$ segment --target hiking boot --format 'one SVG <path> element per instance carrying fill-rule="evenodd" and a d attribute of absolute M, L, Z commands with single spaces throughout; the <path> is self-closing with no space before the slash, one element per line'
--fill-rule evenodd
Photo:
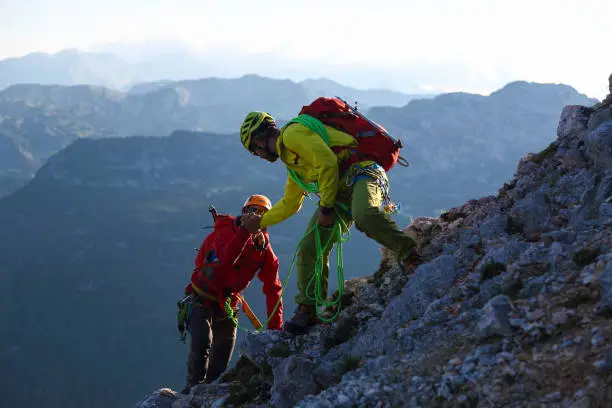
<path fill-rule="evenodd" d="M 306 333 L 310 327 L 321 322 L 316 313 L 316 305 L 309 305 L 299 304 L 294 315 L 290 320 L 285 323 L 285 330 L 289 333 L 293 335 L 301 335 Z"/>
<path fill-rule="evenodd" d="M 406 258 L 402 260 L 398 260 L 399 266 L 403 273 L 407 273 L 411 268 L 416 266 L 422 262 L 421 256 L 419 254 L 422 245 L 423 237 L 423 232 L 421 228 L 414 224 L 412 224 L 403 231 L 414 241 L 415 245 L 411 251 Z"/>
<path fill-rule="evenodd" d="M 404 260 L 398 262 L 398 264 L 403 273 L 407 273 L 411 268 L 415 267 L 421 263 L 422 263 L 422 259 L 418 252 L 418 251 L 415 247 Z"/>

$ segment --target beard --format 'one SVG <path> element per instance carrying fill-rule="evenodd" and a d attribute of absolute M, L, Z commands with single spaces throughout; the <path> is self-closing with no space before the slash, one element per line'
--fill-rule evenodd
<path fill-rule="evenodd" d="M 259 157 L 265 160 L 273 163 L 273 162 L 277 161 L 277 160 L 279 156 L 273 153 L 266 149 L 266 150 L 263 154 L 261 153 L 260 152 Z"/>

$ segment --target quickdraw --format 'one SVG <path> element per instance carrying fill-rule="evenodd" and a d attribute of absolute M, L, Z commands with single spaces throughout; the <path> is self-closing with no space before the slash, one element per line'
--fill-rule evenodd
<path fill-rule="evenodd" d="M 374 163 L 366 166 L 354 165 L 347 172 L 345 183 L 348 187 L 352 186 L 359 178 L 368 177 L 374 179 L 377 183 L 381 190 L 383 198 L 382 207 L 387 214 L 398 214 L 400 207 L 392 202 L 390 193 L 388 180 L 382 167 L 376 163 Z"/>
<path fill-rule="evenodd" d="M 177 302 L 178 309 L 177 316 L 177 327 L 180 334 L 179 340 L 184 343 L 185 343 L 188 326 L 194 300 L 192 295 L 187 295 Z"/>

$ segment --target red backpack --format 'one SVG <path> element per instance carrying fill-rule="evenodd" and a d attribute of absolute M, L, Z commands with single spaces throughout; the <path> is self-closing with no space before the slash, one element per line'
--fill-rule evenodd
<path fill-rule="evenodd" d="M 358 147 L 342 146 L 335 146 L 331 148 L 335 153 L 349 148 L 353 153 L 349 159 L 343 162 L 342 171 L 355 162 L 366 160 L 374 160 L 388 172 L 398 162 L 403 166 L 408 166 L 408 162 L 398 154 L 403 146 L 401 140 L 395 139 L 380 125 L 368 119 L 355 108 L 340 98 L 319 97 L 310 104 L 302 107 L 298 115 L 308 115 L 317 119 L 324 124 L 349 134 L 356 138 L 359 143 Z M 292 121 L 307 125 L 309 124 L 300 121 L 299 116 Z M 312 130 L 317 131 L 313 127 L 309 126 Z M 321 132 L 317 132 L 324 138 Z"/>

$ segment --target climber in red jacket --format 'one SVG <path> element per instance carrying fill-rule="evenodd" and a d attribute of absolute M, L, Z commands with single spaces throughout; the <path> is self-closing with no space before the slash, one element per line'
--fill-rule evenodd
<path fill-rule="evenodd" d="M 271 201 L 263 195 L 251 195 L 244 203 L 241 216 L 217 215 L 213 232 L 206 237 L 195 260 L 195 267 L 190 282 L 185 289 L 186 295 L 192 295 L 193 300 L 187 320 L 186 327 L 191 336 L 190 349 L 187 366 L 186 388 L 181 392 L 188 393 L 191 387 L 201 382 L 210 383 L 216 380 L 226 369 L 234 349 L 236 338 L 236 327 L 233 321 L 229 319 L 224 307 L 226 300 L 229 298 L 232 309 L 238 313 L 238 294 L 246 289 L 256 274 L 263 284 L 263 291 L 266 297 L 267 315 L 271 317 L 266 328 L 274 330 L 281 330 L 283 323 L 283 312 L 281 295 L 282 287 L 278 274 L 279 262 L 270 244 L 268 234 L 265 230 L 252 234 L 241 226 L 241 222 L 256 214 L 261 215 L 271 208 Z"/>

